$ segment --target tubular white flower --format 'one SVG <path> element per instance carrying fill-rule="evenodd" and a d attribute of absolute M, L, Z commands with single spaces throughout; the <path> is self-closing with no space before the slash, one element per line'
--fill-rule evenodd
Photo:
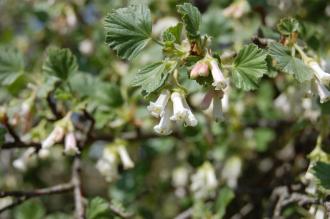
<path fill-rule="evenodd" d="M 330 100 L 330 92 L 320 81 L 316 80 L 316 84 L 318 93 L 320 98 L 320 102 L 323 103 L 324 103 Z"/>
<path fill-rule="evenodd" d="M 191 178 L 192 182 L 190 189 L 194 192 L 195 196 L 195 198 L 206 198 L 213 193 L 213 192 L 217 186 L 218 182 L 216 178 L 215 172 L 213 166 L 209 163 L 207 162 L 203 164 Z"/>
<path fill-rule="evenodd" d="M 19 158 L 13 161 L 13 166 L 17 169 L 21 171 L 26 171 L 28 167 L 33 155 L 35 151 L 35 148 L 28 148 Z"/>
<path fill-rule="evenodd" d="M 157 118 L 159 118 L 159 117 L 161 113 L 165 108 L 168 101 L 170 97 L 170 92 L 167 90 L 163 90 L 157 99 L 156 102 L 150 102 L 149 106 L 147 108 L 151 115 Z"/>
<path fill-rule="evenodd" d="M 213 117 L 215 120 L 217 122 L 223 119 L 222 102 L 222 97 L 221 97 L 218 95 L 214 95 L 213 98 L 213 110 L 212 108 Z"/>
<path fill-rule="evenodd" d="M 214 92 L 213 90 L 209 90 L 205 95 L 203 98 L 203 99 L 200 105 L 200 109 L 205 110 L 209 108 L 213 98 Z"/>
<path fill-rule="evenodd" d="M 80 152 L 77 146 L 77 142 L 75 137 L 74 132 L 70 132 L 66 134 L 65 139 L 65 151 L 64 149 L 65 154 L 70 155 L 75 155 L 80 153 Z"/>
<path fill-rule="evenodd" d="M 324 71 L 317 62 L 313 61 L 312 61 L 307 64 L 313 69 L 314 73 L 318 80 L 324 84 L 328 85 L 330 82 L 330 74 Z"/>
<path fill-rule="evenodd" d="M 198 121 L 192 112 L 185 98 L 183 98 L 183 103 L 184 107 L 188 110 L 188 115 L 185 120 L 185 125 L 187 126 L 191 126 L 193 127 L 197 125 L 198 123 Z"/>
<path fill-rule="evenodd" d="M 226 88 L 227 86 L 227 82 L 223 74 L 218 65 L 217 61 L 215 59 L 211 59 L 210 62 L 211 67 L 211 71 L 213 79 L 214 82 L 212 84 L 215 88 L 215 90 L 222 90 Z"/>
<path fill-rule="evenodd" d="M 56 126 L 46 139 L 42 142 L 42 148 L 49 148 L 55 144 L 57 142 L 61 140 L 64 136 L 65 132 L 63 127 L 61 126 Z"/>
<path fill-rule="evenodd" d="M 125 147 L 125 146 L 120 145 L 117 149 L 122 163 L 124 167 L 124 169 L 134 168 L 134 164 L 129 155 Z"/>
<path fill-rule="evenodd" d="M 160 121 L 158 125 L 154 126 L 154 131 L 159 134 L 162 135 L 168 135 L 172 133 L 172 126 L 170 116 L 171 118 L 172 112 L 172 108 L 171 103 L 168 103 L 166 107 L 161 116 L 161 117 Z"/>
<path fill-rule="evenodd" d="M 106 181 L 110 182 L 112 181 L 118 177 L 118 174 L 117 163 L 111 163 L 104 159 L 100 159 L 96 164 L 96 169 L 105 177 Z"/>
<path fill-rule="evenodd" d="M 176 121 L 185 121 L 188 116 L 188 110 L 184 107 L 183 100 L 184 97 L 178 92 L 173 92 L 171 96 L 171 99 L 173 103 L 173 114 L 170 119 Z"/>

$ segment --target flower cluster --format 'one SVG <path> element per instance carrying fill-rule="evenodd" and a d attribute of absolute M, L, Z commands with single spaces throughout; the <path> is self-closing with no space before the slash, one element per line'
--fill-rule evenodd
<path fill-rule="evenodd" d="M 172 133 L 172 121 L 184 122 L 185 126 L 196 126 L 198 122 L 196 118 L 192 112 L 183 94 L 179 91 L 175 91 L 171 94 L 168 90 L 164 89 L 161 93 L 155 102 L 151 102 L 147 108 L 151 115 L 157 118 L 161 117 L 160 118 L 160 122 L 154 127 L 154 131 L 162 135 L 168 135 Z"/>
<path fill-rule="evenodd" d="M 47 138 L 42 142 L 42 146 L 40 151 L 39 152 L 39 156 L 42 157 L 47 157 L 49 154 L 49 150 L 52 146 L 61 141 L 62 141 L 64 137 L 64 153 L 68 155 L 75 155 L 80 153 L 79 149 L 77 145 L 77 140 L 74 132 L 74 128 L 73 124 L 71 120 L 71 113 L 68 113 L 65 117 L 57 122 L 56 123 L 54 128 Z"/>
<path fill-rule="evenodd" d="M 320 102 L 323 103 L 324 103 L 330 100 L 330 92 L 327 88 L 326 86 L 328 86 L 330 82 L 330 74 L 324 71 L 316 61 L 313 60 L 308 62 L 309 67 L 312 68 L 313 71 L 316 78 L 315 82 L 317 91 L 320 98 Z"/>
<path fill-rule="evenodd" d="M 101 158 L 97 161 L 96 167 L 100 173 L 104 176 L 107 181 L 110 182 L 114 180 L 118 177 L 118 166 L 120 162 L 119 163 L 120 160 L 124 168 L 125 169 L 129 169 L 134 167 L 134 163 L 130 157 L 126 149 L 126 143 L 121 140 L 117 140 L 112 144 L 107 145 L 103 150 L 103 153 Z"/>

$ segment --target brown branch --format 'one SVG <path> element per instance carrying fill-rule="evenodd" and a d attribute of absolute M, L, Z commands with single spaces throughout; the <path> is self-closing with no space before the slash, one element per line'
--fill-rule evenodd
<path fill-rule="evenodd" d="M 74 188 L 74 192 L 75 212 L 75 218 L 78 219 L 84 219 L 85 217 L 85 213 L 83 199 L 82 191 L 81 186 L 81 175 L 80 177 L 81 169 L 81 164 L 80 157 L 76 156 L 74 160 L 72 172 L 72 181 Z"/>
<path fill-rule="evenodd" d="M 1 213 L 14 207 L 33 197 L 58 194 L 65 193 L 71 191 L 73 188 L 73 183 L 64 183 L 66 184 L 61 184 L 54 186 L 46 188 L 38 189 L 30 191 L 0 191 L 0 198 L 11 196 L 14 197 L 18 197 L 15 201 L 8 205 L 0 209 L 0 213 Z"/>
<path fill-rule="evenodd" d="M 61 113 L 57 110 L 56 102 L 53 98 L 52 96 L 52 92 L 51 92 L 48 94 L 46 99 L 49 107 L 56 120 L 58 120 L 62 118 L 63 117 Z"/>
<path fill-rule="evenodd" d="M 3 120 L 3 124 L 8 131 L 10 135 L 11 135 L 15 142 L 21 142 L 21 140 L 17 133 L 15 132 L 14 128 L 10 125 L 9 120 L 7 116 L 8 115 L 5 115 Z"/>
<path fill-rule="evenodd" d="M 31 142 L 27 143 L 23 142 L 7 142 L 9 143 L 4 143 L 4 144 L 0 146 L 0 149 L 9 149 L 20 148 L 24 148 L 35 147 L 36 149 L 40 149 L 41 147 L 41 143 L 35 142 Z"/>

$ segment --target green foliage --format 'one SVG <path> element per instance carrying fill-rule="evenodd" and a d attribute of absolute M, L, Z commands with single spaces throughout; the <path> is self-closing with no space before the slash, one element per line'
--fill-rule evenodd
<path fill-rule="evenodd" d="M 285 35 L 289 35 L 293 33 L 294 32 L 299 32 L 300 28 L 300 24 L 299 23 L 296 19 L 292 18 L 284 18 L 282 19 L 281 19 L 277 26 L 278 31 L 282 34 Z"/>
<path fill-rule="evenodd" d="M 275 67 L 279 70 L 286 73 L 291 74 L 300 82 L 303 82 L 311 79 L 313 74 L 312 69 L 305 65 L 302 60 L 297 58 L 290 55 L 290 49 L 284 46 L 279 43 L 273 43 L 269 44 L 269 54 L 273 59 L 275 62 Z"/>
<path fill-rule="evenodd" d="M 232 71 L 232 79 L 236 87 L 247 91 L 250 90 L 256 89 L 258 83 L 260 79 L 267 71 L 267 65 L 265 60 L 267 55 L 260 49 L 257 46 L 250 44 L 239 51 L 238 55 L 235 59 L 234 64 Z"/>
<path fill-rule="evenodd" d="M 181 37 L 183 25 L 182 23 L 178 23 L 177 25 L 170 27 L 164 31 L 162 37 L 164 42 L 171 43 L 180 43 L 181 39 Z"/>
<path fill-rule="evenodd" d="M 58 48 L 52 47 L 54 48 L 49 48 L 47 52 L 47 57 L 42 67 L 43 72 L 46 74 L 58 77 L 62 80 L 66 80 L 74 73 L 78 70 L 78 66 L 76 58 L 69 49 L 62 48 Z"/>
<path fill-rule="evenodd" d="M 216 215 L 215 218 L 220 219 L 221 219 L 225 216 L 226 210 L 227 207 L 230 203 L 235 197 L 233 190 L 228 187 L 224 187 L 220 189 L 218 197 L 215 204 L 216 211 Z"/>
<path fill-rule="evenodd" d="M 24 61 L 21 53 L 16 49 L 9 47 L 3 47 L 1 48 L 0 49 L 0 81 L 1 85 L 6 86 L 11 85 L 21 77 L 23 76 L 24 70 Z"/>
<path fill-rule="evenodd" d="M 182 17 L 183 22 L 185 26 L 186 32 L 187 30 L 187 35 L 189 39 L 195 39 L 199 37 L 199 28 L 201 21 L 201 15 L 199 11 L 196 7 L 189 3 L 185 3 L 181 5 L 179 5 L 177 6 L 177 10 L 178 12 Z"/>
<path fill-rule="evenodd" d="M 123 97 L 121 93 L 120 89 L 116 84 L 110 83 L 97 83 L 98 87 L 92 95 L 93 95 L 92 98 L 95 97 L 98 104 L 113 107 L 117 107 L 121 106 L 124 102 Z"/>
<path fill-rule="evenodd" d="M 148 65 L 139 71 L 135 76 L 131 83 L 132 86 L 138 86 L 142 88 L 143 92 L 145 92 L 147 95 L 155 91 L 161 87 L 165 82 L 169 74 L 173 69 L 173 64 L 169 62 L 165 61 L 161 62 L 159 62 L 151 64 Z"/>
<path fill-rule="evenodd" d="M 100 197 L 94 197 L 89 203 L 87 209 L 87 219 L 110 219 L 110 207 L 108 202 Z"/>
<path fill-rule="evenodd" d="M 318 161 L 315 165 L 314 167 L 313 165 L 312 171 L 314 175 L 318 180 L 321 186 L 325 189 L 329 190 L 330 188 L 330 174 L 329 176 L 330 169 L 330 165 L 329 163 L 321 162 L 323 161 Z"/>
<path fill-rule="evenodd" d="M 150 40 L 151 39 L 152 25 L 150 11 L 145 5 L 132 5 L 126 8 L 121 8 L 114 11 L 108 14 L 105 20 L 106 42 L 108 46 L 117 52 L 117 55 L 125 59 L 129 59 L 130 60 L 137 56 Z"/>
<path fill-rule="evenodd" d="M 24 202 L 22 205 L 21 205 L 17 207 L 17 208 L 15 211 L 14 218 L 17 219 L 44 219 L 45 215 L 45 210 L 43 206 L 39 201 L 32 200 Z"/>

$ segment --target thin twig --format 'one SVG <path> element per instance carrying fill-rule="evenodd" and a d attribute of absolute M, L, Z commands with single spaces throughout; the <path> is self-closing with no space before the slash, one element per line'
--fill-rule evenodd
<path fill-rule="evenodd" d="M 73 163 L 72 176 L 72 181 L 74 188 L 74 193 L 75 211 L 75 215 L 76 219 L 84 219 L 85 217 L 85 213 L 83 199 L 81 185 L 81 178 L 80 174 L 81 170 L 80 157 L 76 156 Z"/>

